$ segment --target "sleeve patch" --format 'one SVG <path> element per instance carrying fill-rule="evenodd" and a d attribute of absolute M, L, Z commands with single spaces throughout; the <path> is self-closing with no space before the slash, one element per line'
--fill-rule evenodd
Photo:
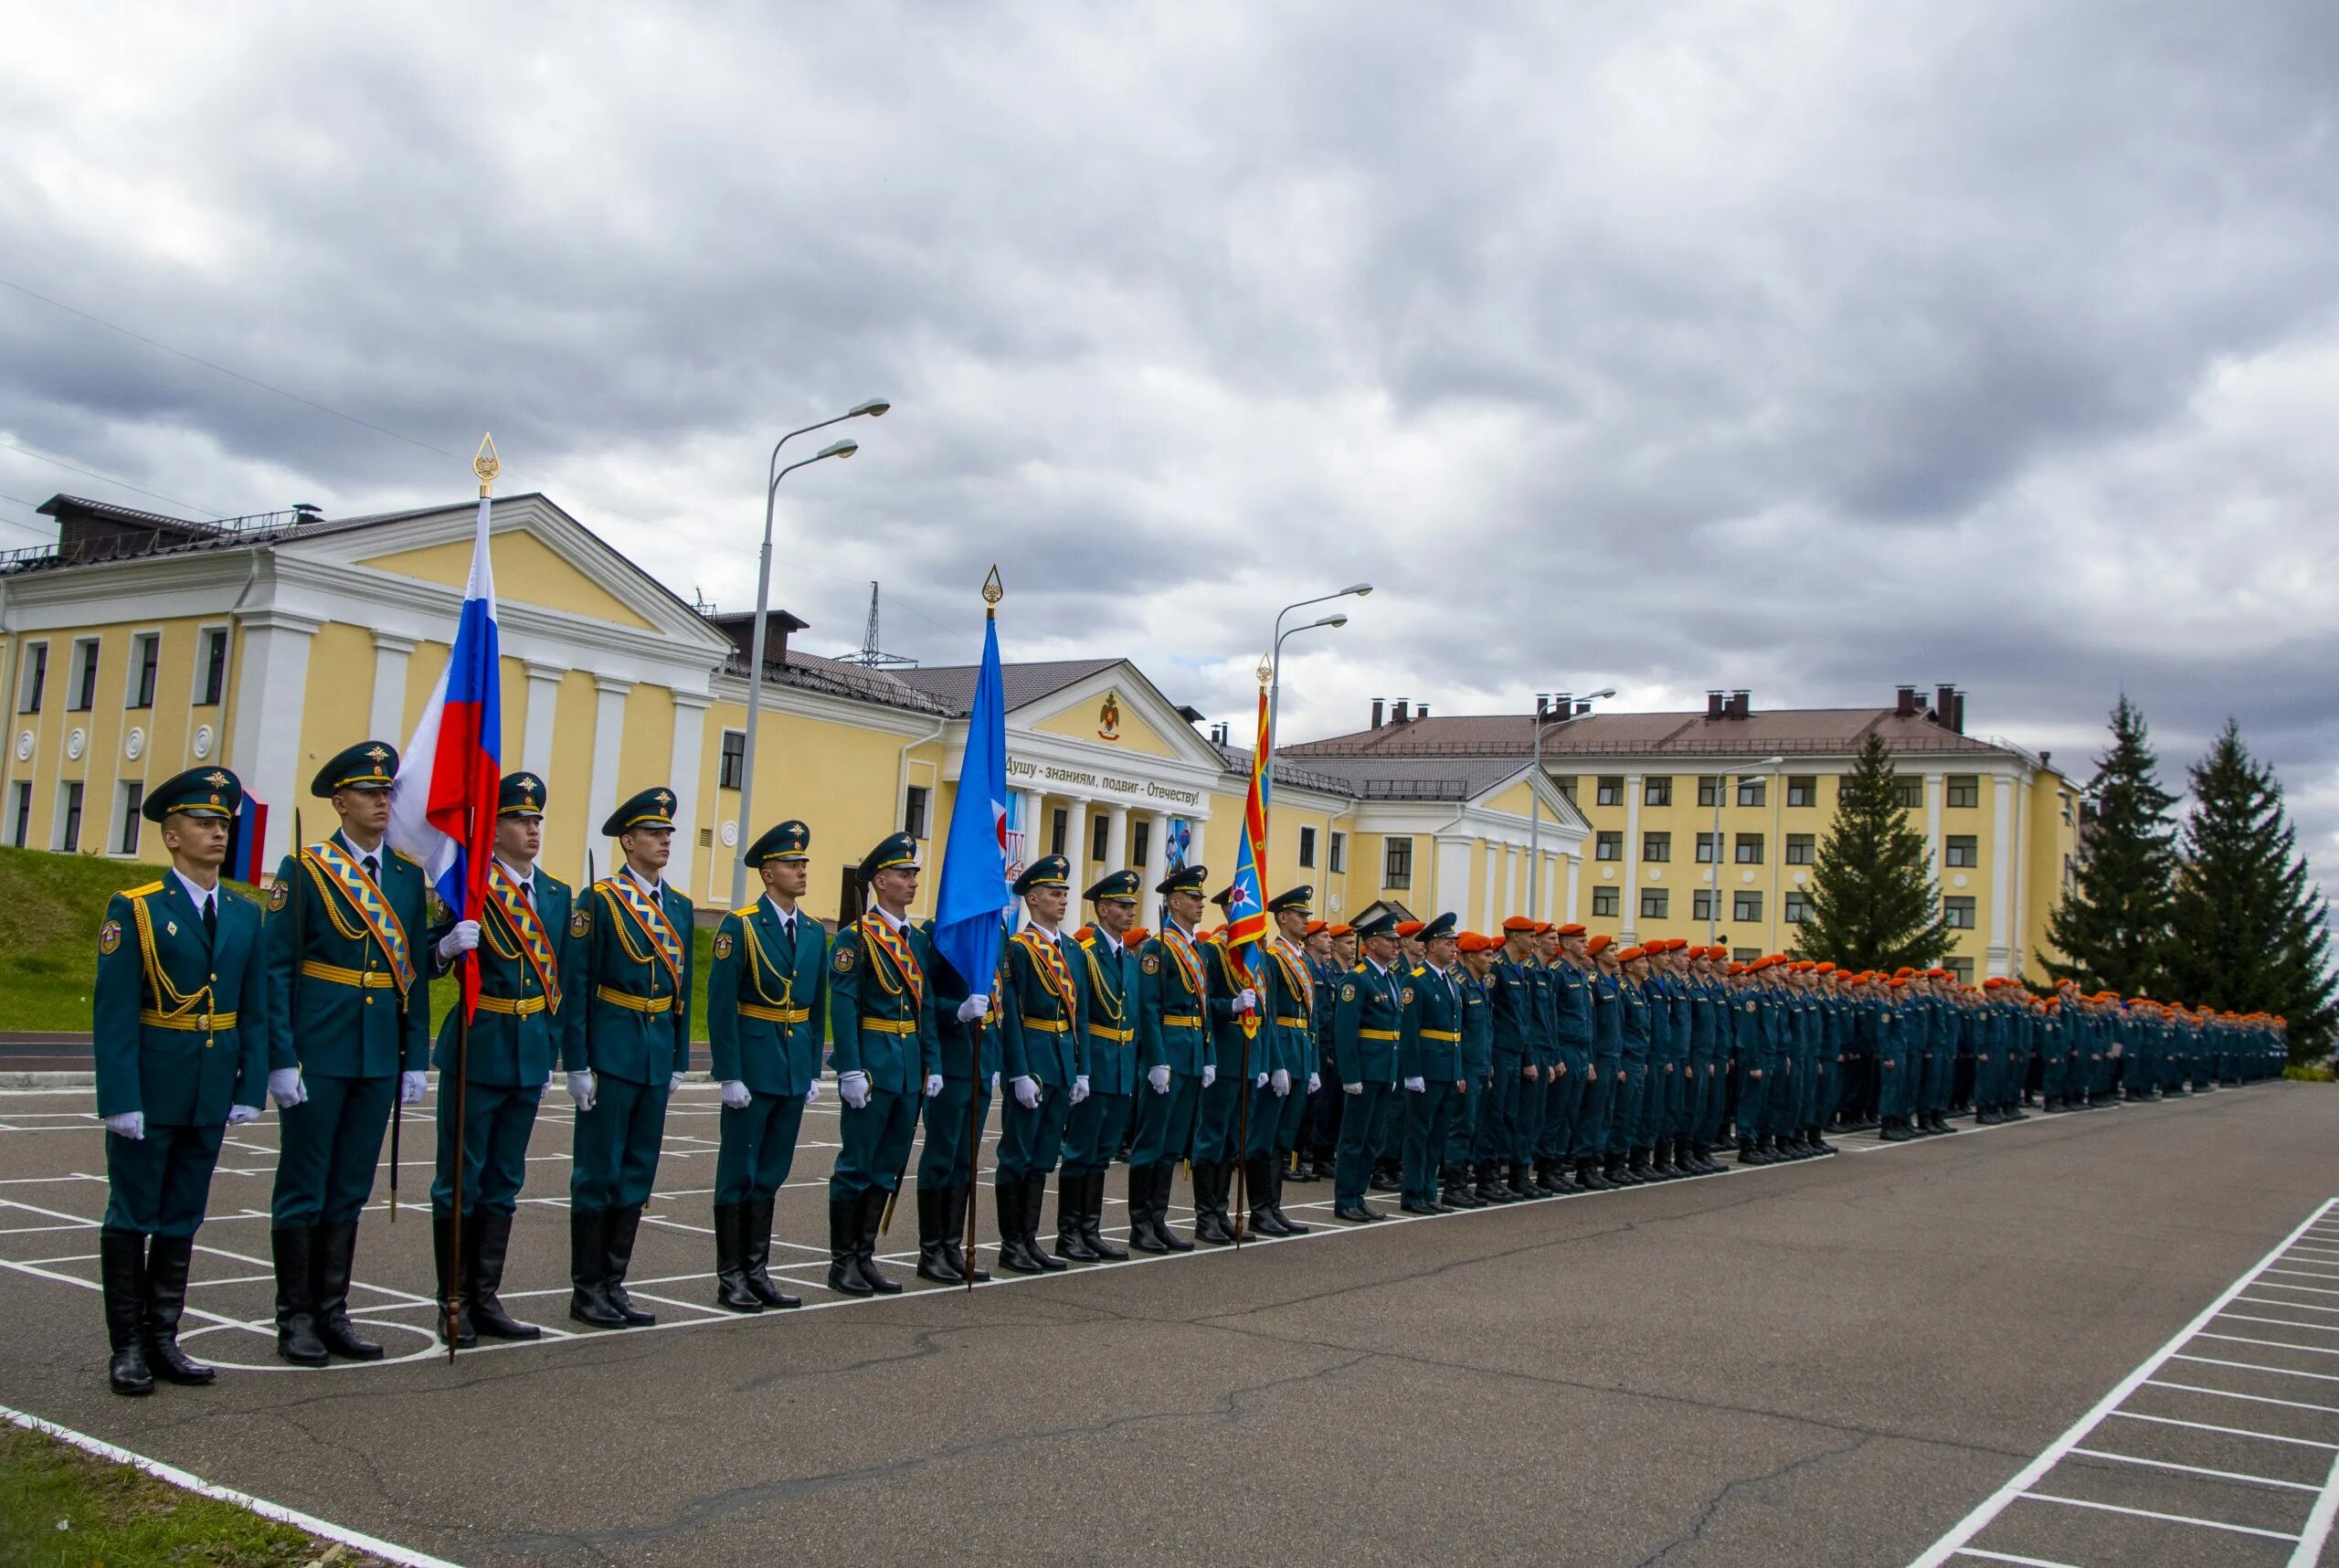
<path fill-rule="evenodd" d="M 1414 1000 L 1415 994 L 1412 987 L 1405 987 L 1401 989 L 1401 1002 L 1405 1005 L 1411 1005 Z"/>
<path fill-rule="evenodd" d="M 581 938 L 590 934 L 592 924 L 592 916 L 588 907 L 580 906 L 572 912 L 569 923 L 569 932 L 572 937 Z"/>
<path fill-rule="evenodd" d="M 110 955 L 119 948 L 122 932 L 120 921 L 108 920 L 101 925 L 98 937 L 98 945 L 101 955 Z"/>
<path fill-rule="evenodd" d="M 851 946 L 840 945 L 836 950 L 833 960 L 833 969 L 840 974 L 848 973 L 854 968 L 856 949 Z"/>
<path fill-rule="evenodd" d="M 728 959 L 733 951 L 734 940 L 730 932 L 719 932 L 714 938 L 712 945 L 713 956 L 719 960 Z"/>
<path fill-rule="evenodd" d="M 1160 960 L 1157 954 L 1148 953 L 1141 961 L 1143 971 L 1148 975 L 1158 974 L 1160 970 Z"/>
<path fill-rule="evenodd" d="M 280 878 L 271 885 L 267 895 L 268 908 L 272 912 L 283 909 L 289 902 L 290 882 Z"/>
<path fill-rule="evenodd" d="M 1341 989 L 1341 995 L 1340 1000 L 1344 1002 L 1352 1001 L 1356 999 L 1357 991 L 1354 983 L 1344 983 Z"/>

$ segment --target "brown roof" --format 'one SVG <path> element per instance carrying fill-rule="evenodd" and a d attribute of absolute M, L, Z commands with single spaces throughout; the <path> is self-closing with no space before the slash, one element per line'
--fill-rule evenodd
<path fill-rule="evenodd" d="M 1002 663 L 1001 672 L 1007 706 L 1012 712 L 1123 662 L 1118 658 Z M 970 715 L 979 665 L 905 668 L 893 673 L 894 677 L 939 701 L 957 717 Z"/>
<path fill-rule="evenodd" d="M 1889 707 L 1760 710 L 1745 718 L 1708 718 L 1702 712 L 1595 714 L 1546 724 L 1542 748 L 1546 758 L 1568 756 L 1678 756 L 1683 758 L 1756 758 L 1773 753 L 1794 756 L 1850 756 L 1873 730 L 1896 752 L 1986 753 L 2001 749 L 1986 741 L 1955 732 L 1924 716 L 1900 717 Z M 1422 717 L 1281 748 L 1293 758 L 1529 757 L 1533 751 L 1534 715 L 1521 714 Z"/>

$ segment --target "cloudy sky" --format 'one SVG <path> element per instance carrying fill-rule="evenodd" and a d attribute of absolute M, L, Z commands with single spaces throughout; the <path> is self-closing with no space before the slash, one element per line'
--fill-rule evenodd
<path fill-rule="evenodd" d="M 686 597 L 750 603 L 765 458 L 778 432 L 882 395 L 894 411 L 852 427 L 863 451 L 782 485 L 777 595 L 826 652 L 858 643 L 869 578 L 884 580 L 887 647 L 937 663 L 973 655 L 980 576 L 999 562 L 1010 658 L 1130 653 L 1178 700 L 1238 715 L 1277 607 L 1361 577 L 1378 586 L 1347 625 L 1292 643 L 1284 734 L 1297 739 L 1357 726 L 1375 694 L 1474 712 L 1614 683 L 1625 706 L 1695 705 L 1708 685 L 1750 686 L 1759 705 L 1887 703 L 1897 682 L 1963 683 L 1971 726 L 2081 761 L 2122 686 L 2141 701 L 2173 770 L 2230 714 L 2281 768 L 2311 849 L 2339 867 L 2339 6 L 2297 4 L 1812 4 L 1032 5 L 625 6 L 49 6 L 17 19 L 0 70 L 0 547 L 49 536 L 29 507 L 59 489 L 203 517 L 316 502 L 335 514 L 460 498 L 480 430 L 495 430 L 511 489 L 542 489 Z"/>

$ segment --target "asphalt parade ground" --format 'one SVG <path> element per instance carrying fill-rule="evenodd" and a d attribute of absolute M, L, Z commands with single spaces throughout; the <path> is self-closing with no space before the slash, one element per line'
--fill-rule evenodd
<path fill-rule="evenodd" d="M 366 1534 L 461 1564 L 853 1563 L 1832 1565 L 2238 1568 L 2328 1562 L 2339 1470 L 2339 1097 L 2329 1087 L 2280 1083 L 1888 1145 L 1851 1136 L 1837 1158 L 1359 1229 L 1330 1223 L 1328 1184 L 1288 1186 L 1286 1208 L 1314 1234 L 955 1290 L 919 1285 L 907 1207 L 887 1241 L 905 1295 L 857 1302 L 827 1292 L 823 1180 L 836 1144 L 833 1095 L 809 1114 L 772 1259 L 806 1308 L 739 1319 L 714 1308 L 709 1207 L 718 1107 L 711 1086 L 678 1095 L 630 1287 L 656 1328 L 602 1333 L 566 1321 L 567 1102 L 556 1093 L 540 1121 L 503 1299 L 545 1340 L 447 1355 L 429 1340 L 429 1106 L 409 1111 L 395 1225 L 384 1172 L 361 1234 L 352 1311 L 388 1346 L 386 1361 L 302 1372 L 274 1361 L 267 1226 L 276 1120 L 230 1131 L 199 1245 L 185 1345 L 224 1370 L 216 1386 L 125 1401 L 106 1392 L 94 1230 L 105 1201 L 101 1137 L 86 1089 L 0 1095 L 0 1404 Z"/>

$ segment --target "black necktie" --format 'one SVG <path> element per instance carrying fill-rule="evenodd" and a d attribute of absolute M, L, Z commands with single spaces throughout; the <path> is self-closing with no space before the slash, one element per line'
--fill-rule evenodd
<path fill-rule="evenodd" d="M 206 896 L 203 903 L 201 916 L 207 937 L 216 937 L 217 928 L 216 895 Z"/>
<path fill-rule="evenodd" d="M 364 857 L 363 864 L 365 872 L 369 878 L 378 877 L 378 863 L 376 856 L 369 854 Z"/>
<path fill-rule="evenodd" d="M 784 943 L 792 946 L 794 923 L 792 917 L 783 916 L 781 923 L 781 932 Z"/>

